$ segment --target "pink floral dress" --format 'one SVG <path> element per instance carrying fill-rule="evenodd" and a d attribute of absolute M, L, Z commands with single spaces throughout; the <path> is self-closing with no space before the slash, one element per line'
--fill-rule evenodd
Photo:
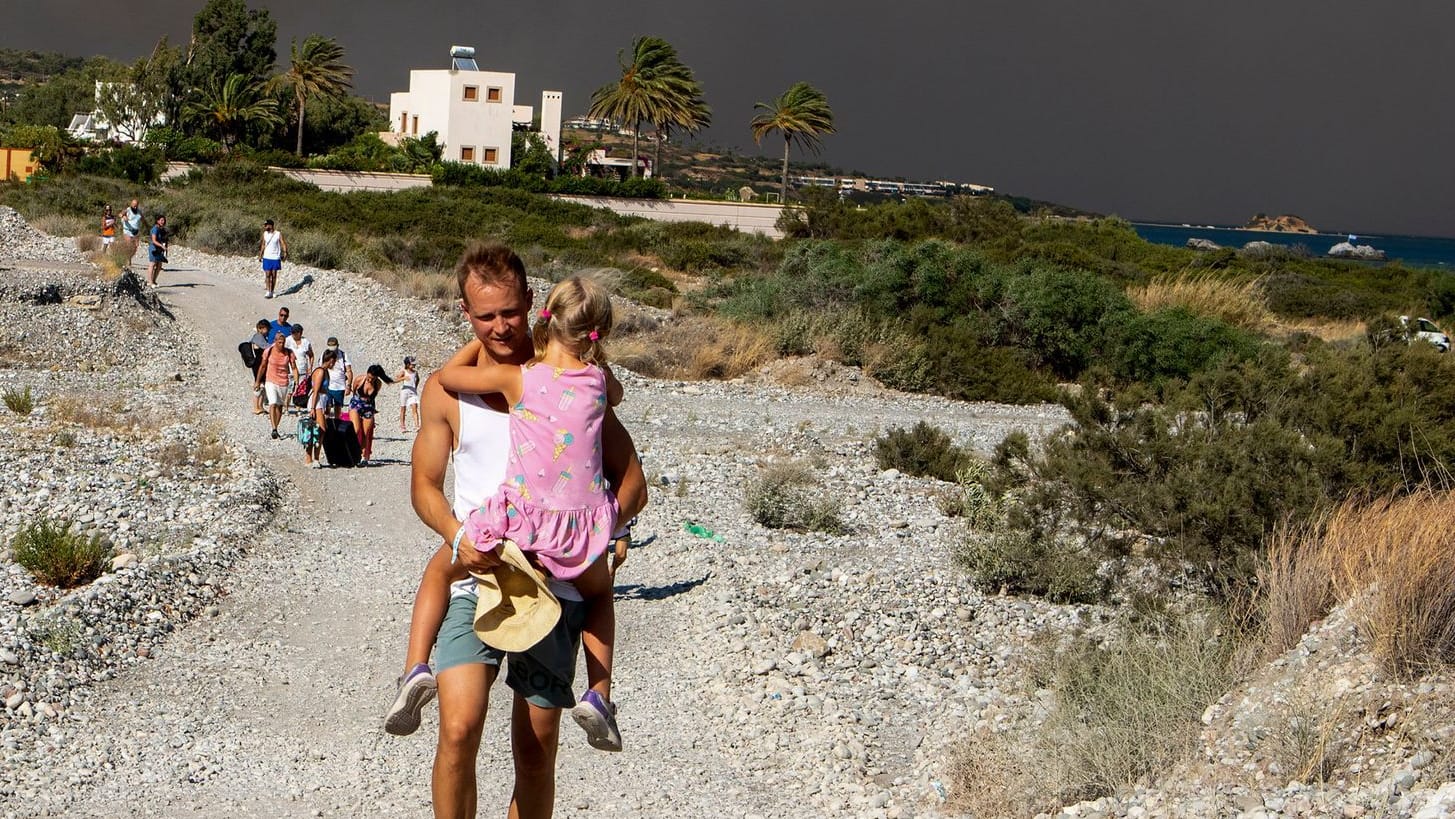
<path fill-rule="evenodd" d="M 602 471 L 601 430 L 607 402 L 605 373 L 592 364 L 575 371 L 536 364 L 522 366 L 522 399 L 509 411 L 509 449 L 506 477 L 499 490 L 466 518 L 466 533 L 477 547 L 492 548 L 499 539 L 511 539 L 524 551 L 533 553 L 552 576 L 562 579 L 576 578 L 605 552 L 619 514 L 616 497 L 604 483 Z"/>

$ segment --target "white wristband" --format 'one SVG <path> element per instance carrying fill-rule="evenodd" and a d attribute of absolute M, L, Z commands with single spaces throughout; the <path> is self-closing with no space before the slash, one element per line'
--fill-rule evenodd
<path fill-rule="evenodd" d="M 451 564 L 458 563 L 459 551 L 460 543 L 465 533 L 466 527 L 462 524 L 453 538 L 451 545 L 452 553 Z"/>

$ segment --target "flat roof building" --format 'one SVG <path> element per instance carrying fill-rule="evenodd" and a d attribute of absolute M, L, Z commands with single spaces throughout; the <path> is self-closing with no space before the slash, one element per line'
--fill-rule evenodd
<path fill-rule="evenodd" d="M 409 90 L 390 95 L 390 132 L 380 136 L 395 145 L 403 137 L 421 137 L 433 130 L 444 149 L 443 159 L 505 169 L 511 166 L 511 138 L 513 129 L 531 127 L 534 115 L 533 107 L 516 105 L 516 78 L 514 73 L 479 70 L 472 47 L 454 46 L 451 50 L 451 67 L 447 69 L 416 69 L 410 71 Z M 540 131 L 555 159 L 559 163 L 561 92 L 545 91 L 542 98 Z"/>

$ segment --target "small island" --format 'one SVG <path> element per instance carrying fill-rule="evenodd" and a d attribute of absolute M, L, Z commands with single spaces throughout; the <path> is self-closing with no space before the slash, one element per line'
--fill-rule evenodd
<path fill-rule="evenodd" d="M 1297 215 L 1269 216 L 1259 212 L 1245 225 L 1244 229 L 1250 230 L 1306 234 L 1314 234 L 1319 232 Z"/>

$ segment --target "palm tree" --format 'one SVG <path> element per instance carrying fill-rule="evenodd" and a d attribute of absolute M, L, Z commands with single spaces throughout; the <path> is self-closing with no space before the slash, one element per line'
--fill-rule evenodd
<path fill-rule="evenodd" d="M 252 81 L 248 76 L 234 73 L 227 76 L 221 83 L 213 82 L 201 91 L 199 97 L 187 103 L 185 113 L 219 135 L 225 152 L 229 152 L 249 125 L 258 124 L 276 127 L 282 122 L 273 99 L 264 96 L 261 84 Z"/>
<path fill-rule="evenodd" d="M 691 69 L 686 69 L 691 88 L 684 88 L 671 103 L 658 113 L 653 122 L 656 140 L 653 163 L 654 175 L 661 176 L 661 147 L 666 136 L 676 128 L 688 133 L 695 133 L 711 124 L 711 109 L 702 98 L 702 88 L 691 75 Z"/>
<path fill-rule="evenodd" d="M 300 48 L 296 40 L 291 43 L 291 68 L 269 81 L 268 90 L 291 89 L 296 102 L 297 116 L 297 133 L 296 154 L 302 155 L 305 107 L 307 96 L 340 97 L 350 87 L 354 69 L 343 63 L 344 49 L 335 40 L 315 34 L 307 37 Z"/>
<path fill-rule="evenodd" d="M 833 113 L 823 92 L 805 82 L 797 82 L 771 104 L 761 102 L 755 103 L 755 110 L 762 109 L 753 118 L 750 124 L 755 142 L 759 144 L 768 133 L 777 129 L 782 133 L 785 143 L 783 163 L 781 198 L 786 202 L 790 148 L 795 138 L 811 152 L 817 155 L 822 147 L 822 135 L 834 133 Z"/>
<path fill-rule="evenodd" d="M 621 75 L 618 80 L 603 86 L 593 93 L 588 115 L 631 125 L 633 133 L 632 152 L 632 177 L 640 175 L 637 161 L 641 123 L 656 121 L 684 91 L 684 72 L 687 80 L 691 80 L 691 73 L 677 58 L 675 49 L 662 38 L 644 35 L 634 39 L 630 60 L 626 59 L 624 50 L 617 53 Z"/>

